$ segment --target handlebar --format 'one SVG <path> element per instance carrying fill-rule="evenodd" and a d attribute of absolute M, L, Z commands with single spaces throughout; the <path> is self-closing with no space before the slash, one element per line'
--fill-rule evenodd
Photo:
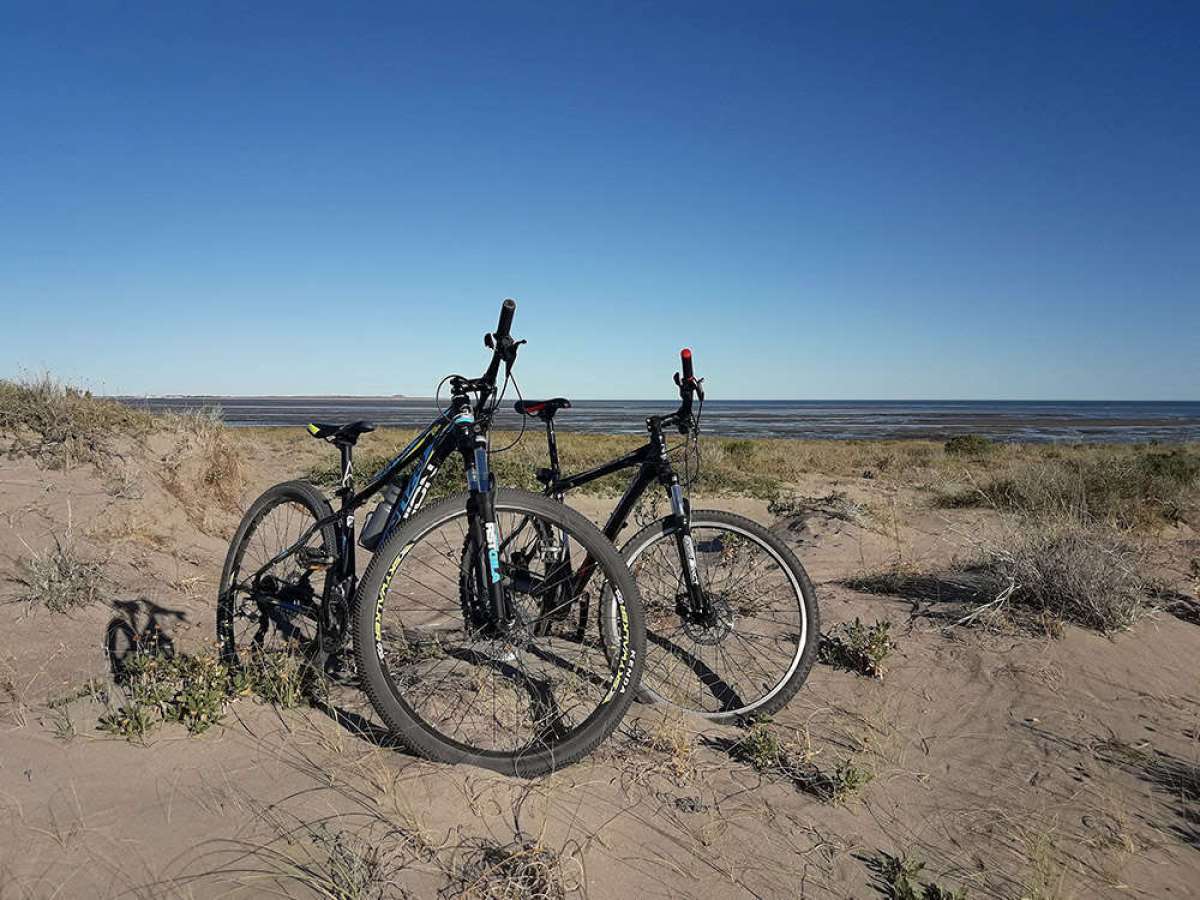
<path fill-rule="evenodd" d="M 510 331 L 516 308 L 516 302 L 511 298 L 503 300 L 496 331 L 485 335 L 484 340 L 485 345 L 494 351 L 489 366 L 480 380 L 488 387 L 494 388 L 501 361 L 505 364 L 506 378 L 515 362 L 518 348 L 525 341 L 515 341 L 511 338 Z"/>
<path fill-rule="evenodd" d="M 513 299 L 509 298 L 503 301 L 501 308 L 497 329 L 493 338 L 500 339 L 509 337 L 512 322 L 516 308 L 516 304 Z"/>
<path fill-rule="evenodd" d="M 680 391 L 681 405 L 675 413 L 661 421 L 675 425 L 681 434 L 686 434 L 696 424 L 692 418 L 693 396 L 699 396 L 702 403 L 705 398 L 701 379 L 697 379 L 694 374 L 692 351 L 688 348 L 683 348 L 680 352 L 682 374 L 677 372 L 673 378 Z"/>

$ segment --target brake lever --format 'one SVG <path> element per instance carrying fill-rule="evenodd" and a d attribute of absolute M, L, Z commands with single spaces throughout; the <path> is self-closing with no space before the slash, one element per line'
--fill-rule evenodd
<path fill-rule="evenodd" d="M 700 400 L 704 401 L 704 393 L 702 385 L 704 380 L 703 378 L 696 379 L 694 376 L 691 380 L 691 384 Z M 684 386 L 684 382 L 680 372 L 674 373 L 674 381 L 678 387 L 682 390 Z"/>
<path fill-rule="evenodd" d="M 505 368 L 505 375 L 506 379 L 510 377 L 511 373 L 511 369 L 515 362 L 517 355 L 518 348 L 528 342 L 524 339 L 512 342 L 509 352 L 504 356 Z"/>

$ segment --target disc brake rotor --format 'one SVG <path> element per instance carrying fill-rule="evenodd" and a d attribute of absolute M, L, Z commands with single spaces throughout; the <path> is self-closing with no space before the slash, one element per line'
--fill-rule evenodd
<path fill-rule="evenodd" d="M 721 643 L 733 630 L 735 622 L 735 613 L 725 598 L 720 595 L 709 595 L 709 602 L 711 611 L 707 621 L 684 618 L 682 624 L 682 631 L 696 644 L 710 646 Z"/>

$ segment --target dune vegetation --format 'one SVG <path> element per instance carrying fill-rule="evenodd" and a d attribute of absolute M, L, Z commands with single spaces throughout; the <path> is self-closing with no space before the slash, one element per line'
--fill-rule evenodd
<path fill-rule="evenodd" d="M 719 726 L 639 703 L 616 735 L 584 762 L 540 779 L 520 780 L 423 762 L 396 745 L 352 686 L 325 680 L 288 655 L 233 672 L 214 655 L 214 594 L 228 540 L 243 510 L 266 485 L 297 476 L 331 487 L 336 454 L 300 429 L 226 428 L 217 413 L 154 416 L 43 378 L 0 384 L 0 602 L 7 639 L 0 646 L 0 798 L 22 855 L 0 854 L 0 882 L 21 895 L 211 896 L 262 891 L 323 897 L 725 896 L 1064 897 L 1184 896 L 1200 875 L 1200 697 L 1194 664 L 1200 649 L 1200 446 L 1002 444 L 986 440 L 837 442 L 703 438 L 689 460 L 693 504 L 734 510 L 771 525 L 805 563 L 823 605 L 820 663 L 793 702 L 773 718 Z M 535 468 L 545 464 L 541 433 L 535 430 L 493 460 L 499 482 L 536 490 Z M 559 435 L 565 468 L 585 469 L 635 447 L 635 436 Z M 412 434 L 386 428 L 360 441 L 357 472 L 377 470 Z M 587 516 L 602 519 L 624 483 L 616 474 L 572 499 Z M 462 474 L 448 465 L 435 490 L 458 490 Z M 137 848 L 112 865 L 115 847 Z M 495 434 L 496 449 L 516 435 Z"/>

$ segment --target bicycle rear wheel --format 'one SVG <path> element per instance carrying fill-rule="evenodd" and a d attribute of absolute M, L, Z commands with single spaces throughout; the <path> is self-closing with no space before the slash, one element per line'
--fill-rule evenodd
<path fill-rule="evenodd" d="M 781 539 L 751 520 L 722 511 L 697 509 L 690 514 L 690 525 L 700 582 L 714 611 L 708 621 L 690 621 L 682 612 L 687 597 L 674 519 L 669 517 L 650 524 L 628 541 L 621 551 L 637 583 L 644 605 L 647 628 L 647 655 L 641 687 L 645 696 L 715 721 L 730 721 L 777 712 L 796 694 L 814 664 L 819 638 L 819 616 L 815 592 L 804 568 Z"/>
<path fill-rule="evenodd" d="M 463 550 L 468 530 L 467 494 L 456 495 L 408 520 L 375 554 L 355 601 L 353 634 L 358 671 L 371 702 L 388 727 L 417 752 L 437 761 L 472 764 L 517 776 L 534 776 L 568 764 L 589 752 L 617 727 L 634 696 L 641 672 L 645 635 L 638 590 L 616 550 L 590 522 L 560 503 L 522 491 L 499 489 L 495 494 L 500 573 L 517 621 L 509 630 L 498 631 L 479 599 L 487 595 L 463 580 Z M 613 647 L 605 648 L 598 617 L 584 619 L 602 595 L 614 611 Z M 569 545 L 571 564 L 565 564 L 562 541 Z"/>
<path fill-rule="evenodd" d="M 253 657 L 269 653 L 296 653 L 307 657 L 315 649 L 320 606 L 325 587 L 325 573 L 304 568 L 296 550 L 304 548 L 317 557 L 332 558 L 336 552 L 336 538 L 332 523 L 316 529 L 316 522 L 333 514 L 328 502 L 315 486 L 298 480 L 272 486 L 251 505 L 238 528 L 228 552 L 219 587 L 217 615 L 217 636 L 223 661 L 232 665 L 244 665 Z"/>

